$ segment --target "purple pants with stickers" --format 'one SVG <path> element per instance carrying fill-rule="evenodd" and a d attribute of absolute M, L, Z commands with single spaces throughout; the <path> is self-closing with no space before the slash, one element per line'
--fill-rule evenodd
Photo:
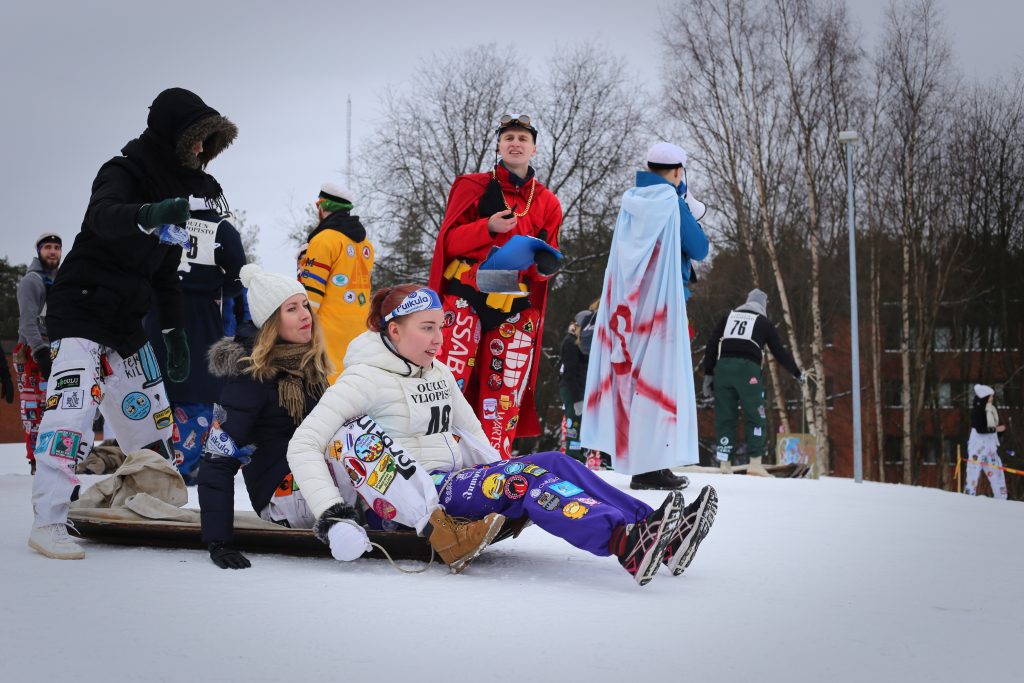
<path fill-rule="evenodd" d="M 637 522 L 653 512 L 650 506 L 607 483 L 583 465 L 560 452 L 541 452 L 449 474 L 439 485 L 439 500 L 451 516 L 479 519 L 494 511 L 512 519 L 526 516 L 539 527 L 579 548 L 601 556 L 611 555 L 607 545 L 616 526 Z"/>

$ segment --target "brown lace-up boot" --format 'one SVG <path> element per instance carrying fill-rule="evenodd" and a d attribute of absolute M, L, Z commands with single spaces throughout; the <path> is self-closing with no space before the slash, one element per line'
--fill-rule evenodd
<path fill-rule="evenodd" d="M 476 557 L 480 554 L 499 532 L 505 520 L 503 515 L 496 513 L 488 514 L 483 520 L 469 520 L 453 518 L 440 507 L 431 514 L 429 523 L 423 533 L 432 547 L 449 567 L 453 573 L 459 573 Z"/>

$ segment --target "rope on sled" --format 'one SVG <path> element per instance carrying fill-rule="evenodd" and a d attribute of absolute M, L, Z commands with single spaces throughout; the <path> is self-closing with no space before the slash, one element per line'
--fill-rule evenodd
<path fill-rule="evenodd" d="M 415 570 L 402 568 L 396 563 L 385 548 L 379 544 L 370 541 L 370 545 L 378 549 L 383 553 L 385 557 L 395 569 L 403 573 L 412 574 L 417 574 L 425 572 L 433 564 L 435 553 L 433 546 L 431 549 L 431 554 L 430 558 L 424 567 Z"/>

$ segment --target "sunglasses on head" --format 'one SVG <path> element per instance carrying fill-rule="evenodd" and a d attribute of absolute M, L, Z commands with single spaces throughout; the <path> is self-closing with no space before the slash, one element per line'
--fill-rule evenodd
<path fill-rule="evenodd" d="M 531 127 L 531 119 L 528 115 L 522 114 L 514 117 L 508 113 L 500 117 L 499 121 L 500 127 L 506 127 L 512 125 L 520 125 L 524 127 Z"/>

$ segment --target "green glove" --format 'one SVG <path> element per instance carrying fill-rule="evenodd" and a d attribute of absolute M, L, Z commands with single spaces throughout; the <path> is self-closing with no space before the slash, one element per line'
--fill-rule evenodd
<path fill-rule="evenodd" d="M 174 198 L 163 200 L 159 202 L 144 205 L 138 210 L 137 223 L 144 228 L 151 229 L 167 224 L 183 223 L 190 217 L 189 202 L 187 198 Z"/>
<path fill-rule="evenodd" d="M 185 332 L 182 328 L 175 328 L 163 334 L 167 353 L 167 375 L 169 381 L 177 383 L 184 382 L 189 377 L 190 363 L 190 355 Z"/>

